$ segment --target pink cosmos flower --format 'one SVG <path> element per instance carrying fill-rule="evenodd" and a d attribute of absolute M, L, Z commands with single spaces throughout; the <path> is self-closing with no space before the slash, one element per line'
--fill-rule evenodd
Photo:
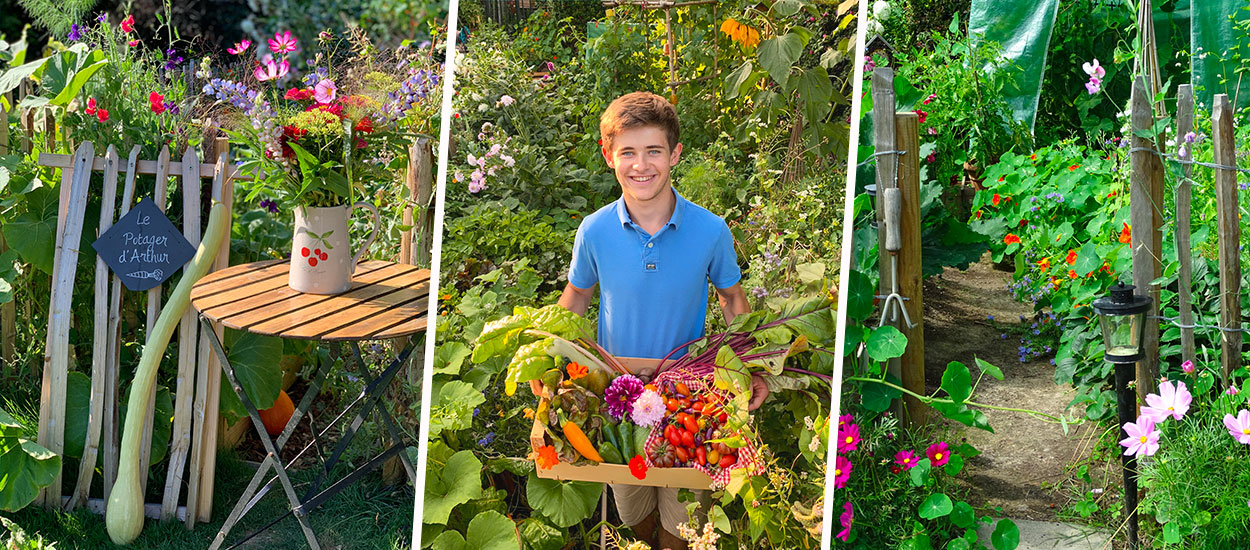
<path fill-rule="evenodd" d="M 252 43 L 250 39 L 243 39 L 232 47 L 227 47 L 227 52 L 233 55 L 239 55 L 243 53 L 250 48 Z"/>
<path fill-rule="evenodd" d="M 909 470 L 917 465 L 918 459 L 914 452 L 910 450 L 903 450 L 896 453 L 894 462 L 903 468 L 903 470 Z"/>
<path fill-rule="evenodd" d="M 1226 414 L 1223 419 L 1224 424 L 1234 438 L 1241 444 L 1250 444 L 1250 410 L 1242 409 L 1235 418 L 1230 414 Z"/>
<path fill-rule="evenodd" d="M 325 104 L 332 102 L 336 98 L 337 88 L 333 80 L 327 79 L 322 79 L 315 85 L 314 98 L 318 103 Z"/>
<path fill-rule="evenodd" d="M 844 510 L 840 517 L 840 519 L 843 530 L 836 534 L 835 537 L 844 542 L 849 538 L 850 529 L 853 523 L 854 515 L 852 505 L 849 501 L 844 503 Z"/>
<path fill-rule="evenodd" d="M 842 455 L 837 455 L 835 459 L 834 477 L 835 485 L 835 489 L 840 489 L 845 487 L 849 479 L 850 474 L 853 468 L 852 463 Z"/>
<path fill-rule="evenodd" d="M 1160 395 L 1148 394 L 1146 398 L 1148 406 L 1142 408 L 1142 416 L 1151 418 L 1154 423 L 1161 423 L 1169 417 L 1180 420 L 1187 411 L 1192 401 L 1192 395 L 1186 388 L 1184 382 L 1177 381 L 1175 385 L 1171 382 L 1163 382 L 1159 388 Z"/>
<path fill-rule="evenodd" d="M 1125 423 L 1123 428 L 1128 437 L 1120 441 L 1120 445 L 1126 448 L 1124 455 L 1149 456 L 1153 455 L 1159 448 L 1158 442 L 1161 432 L 1155 429 L 1155 421 L 1143 414 L 1136 423 Z"/>
<path fill-rule="evenodd" d="M 949 447 L 946 442 L 939 442 L 939 443 L 932 445 L 927 449 L 926 454 L 931 462 L 931 466 L 936 467 L 942 466 L 948 462 L 950 456 Z"/>
<path fill-rule="evenodd" d="M 274 37 L 267 41 L 272 52 L 278 54 L 290 52 L 295 52 L 298 42 L 291 34 L 291 32 L 289 31 L 275 32 Z"/>
<path fill-rule="evenodd" d="M 841 453 L 845 453 L 856 450 L 860 441 L 859 427 L 855 424 L 848 424 L 838 429 L 837 450 Z"/>
<path fill-rule="evenodd" d="M 261 65 L 256 68 L 253 75 L 260 81 L 265 81 L 280 78 L 286 75 L 290 69 L 288 61 L 284 59 L 280 62 L 275 62 L 272 56 L 267 55 Z"/>
<path fill-rule="evenodd" d="M 849 422 L 853 422 L 854 418 L 851 414 L 845 414 L 838 417 L 838 425 L 839 427 Z"/>
<path fill-rule="evenodd" d="M 1182 363 L 1181 367 L 1183 372 L 1187 374 L 1192 374 L 1195 372 L 1195 368 L 1194 364 L 1191 360 L 1187 360 Z"/>

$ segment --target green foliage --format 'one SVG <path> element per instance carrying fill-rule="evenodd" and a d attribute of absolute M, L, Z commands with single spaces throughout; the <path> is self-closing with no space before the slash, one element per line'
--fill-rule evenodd
<path fill-rule="evenodd" d="M 1089 142 L 1097 142 L 1114 133 L 1118 127 L 1117 110 L 1128 102 L 1132 80 L 1129 75 L 1135 57 L 1132 44 L 1135 36 L 1135 11 L 1129 5 L 1085 0 L 1063 0 L 1060 5 L 1049 47 L 1035 127 L 1038 143 L 1054 143 L 1062 139 L 1081 138 Z M 1089 77 L 1081 69 L 1082 64 L 1089 63 L 1097 58 L 1107 74 L 1102 80 L 1102 93 L 1090 95 L 1084 86 Z M 1161 58 L 1161 65 L 1172 65 Z"/>
<path fill-rule="evenodd" d="M 34 500 L 40 489 L 51 484 L 60 466 L 61 460 L 59 456 L 38 444 L 29 438 L 25 428 L 6 412 L 0 408 L 0 510 L 11 511 L 19 510 Z M 22 541 L 11 541 L 13 545 Z"/>
<path fill-rule="evenodd" d="M 48 0 L 17 0 L 19 4 L 30 14 L 37 26 L 48 31 L 54 35 L 64 35 L 70 31 L 71 24 L 81 22 L 86 14 L 97 4 L 99 0 L 72 0 L 65 2 L 55 2 Z"/>

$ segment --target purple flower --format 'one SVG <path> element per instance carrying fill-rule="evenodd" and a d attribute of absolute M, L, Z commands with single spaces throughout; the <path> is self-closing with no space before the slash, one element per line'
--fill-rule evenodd
<path fill-rule="evenodd" d="M 631 375 L 622 375 L 613 380 L 604 393 L 604 399 L 608 414 L 615 419 L 619 419 L 633 408 L 634 401 L 644 392 L 644 386 L 641 380 Z"/>
<path fill-rule="evenodd" d="M 271 200 L 267 199 L 263 199 L 259 202 L 259 206 L 267 210 L 271 213 L 277 213 L 279 210 L 277 203 Z"/>
<path fill-rule="evenodd" d="M 496 435 L 495 432 L 489 432 L 482 438 L 477 441 L 478 445 L 481 447 L 489 446 L 494 440 Z"/>
<path fill-rule="evenodd" d="M 80 41 L 82 37 L 82 29 L 75 23 L 73 23 L 67 37 L 68 41 L 75 42 Z"/>
<path fill-rule="evenodd" d="M 101 13 L 95 20 L 99 23 L 104 23 L 107 19 L 107 14 L 103 13 Z"/>

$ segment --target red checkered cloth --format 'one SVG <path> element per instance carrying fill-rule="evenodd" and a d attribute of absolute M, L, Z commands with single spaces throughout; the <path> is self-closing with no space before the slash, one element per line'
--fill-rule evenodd
<path fill-rule="evenodd" d="M 728 393 L 713 387 L 713 368 L 709 366 L 690 367 L 686 366 L 664 371 L 651 382 L 658 387 L 665 381 L 684 383 L 690 390 L 692 394 L 709 393 L 716 395 L 724 402 L 728 400 Z M 722 487 L 728 485 L 731 470 L 742 468 L 746 468 L 750 476 L 763 474 L 764 464 L 752 442 L 748 439 L 745 446 L 738 449 L 738 461 L 730 468 L 710 468 L 692 461 L 690 466 L 708 474 L 715 484 Z M 664 439 L 664 423 L 654 426 L 645 443 L 643 455 L 646 459 L 648 467 L 655 467 L 650 458 L 650 451 Z"/>

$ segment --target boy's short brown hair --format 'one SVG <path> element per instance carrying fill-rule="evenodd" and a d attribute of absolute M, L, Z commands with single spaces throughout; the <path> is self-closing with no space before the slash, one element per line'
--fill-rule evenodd
<path fill-rule="evenodd" d="M 666 133 L 670 149 L 675 148 L 679 141 L 679 122 L 674 108 L 667 99 L 653 93 L 640 91 L 623 95 L 612 102 L 601 116 L 600 127 L 603 146 L 610 149 L 614 138 L 623 130 L 640 127 L 658 127 Z"/>

